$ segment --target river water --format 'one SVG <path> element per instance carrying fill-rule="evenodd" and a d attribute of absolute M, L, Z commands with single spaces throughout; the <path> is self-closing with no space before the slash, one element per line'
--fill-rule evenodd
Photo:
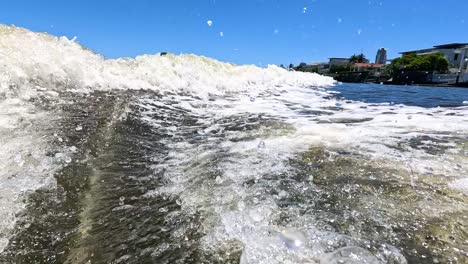
<path fill-rule="evenodd" d="M 354 100 L 371 103 L 403 104 L 410 106 L 417 106 L 426 108 L 437 107 L 458 107 L 468 105 L 468 101 L 467 96 L 468 92 L 468 88 L 440 87 L 414 86 L 387 85 L 367 84 L 339 84 L 332 88 L 332 90 L 339 92 L 339 98 L 343 99 Z"/>
<path fill-rule="evenodd" d="M 69 40 L 3 26 L 0 30 L 1 79 L 0 138 L 2 144 L 0 172 L 0 215 L 4 221 L 0 225 L 0 262 L 5 263 L 466 263 L 468 258 L 468 106 L 468 90 L 389 86 L 337 84 L 331 79 L 313 74 L 288 72 L 276 67 L 235 66 L 192 55 L 144 56 L 133 59 L 106 60 Z"/>

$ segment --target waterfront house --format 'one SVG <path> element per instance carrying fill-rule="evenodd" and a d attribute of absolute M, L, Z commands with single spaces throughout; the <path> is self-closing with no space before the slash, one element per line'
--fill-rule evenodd
<path fill-rule="evenodd" d="M 354 63 L 351 67 L 351 71 L 354 72 L 369 72 L 373 74 L 379 74 L 382 70 L 385 65 L 383 64 L 364 63 Z"/>
<path fill-rule="evenodd" d="M 451 44 L 439 45 L 432 48 L 417 50 L 402 52 L 399 54 L 406 55 L 414 53 L 420 56 L 425 55 L 439 53 L 443 54 L 449 62 L 449 68 L 452 73 L 459 73 L 468 72 L 468 43 L 453 43 Z"/>
<path fill-rule="evenodd" d="M 327 73 L 329 70 L 329 63 L 325 62 L 317 62 L 309 64 L 310 66 L 311 67 L 316 69 L 318 73 L 323 74 Z"/>
<path fill-rule="evenodd" d="M 347 66 L 350 62 L 349 58 L 329 58 L 329 68 L 335 67 L 338 66 Z"/>

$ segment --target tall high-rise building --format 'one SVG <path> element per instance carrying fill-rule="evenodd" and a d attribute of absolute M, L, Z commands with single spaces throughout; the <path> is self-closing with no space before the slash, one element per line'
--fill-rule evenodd
<path fill-rule="evenodd" d="M 386 64 L 387 58 L 387 52 L 385 48 L 380 48 L 377 53 L 376 57 L 375 64 Z"/>

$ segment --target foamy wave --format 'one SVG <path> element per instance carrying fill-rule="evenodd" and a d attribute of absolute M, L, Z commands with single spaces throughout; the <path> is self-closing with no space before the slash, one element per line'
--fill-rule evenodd
<path fill-rule="evenodd" d="M 88 92 L 95 90 L 130 89 L 146 89 L 161 92 L 190 93 L 202 98 L 212 94 L 222 95 L 226 93 L 250 91 L 256 93 L 266 90 L 272 90 L 278 87 L 284 88 L 290 86 L 328 86 L 334 83 L 333 79 L 313 74 L 290 72 L 275 66 L 260 68 L 252 65 L 238 66 L 195 55 L 147 55 L 139 56 L 134 59 L 127 58 L 107 59 L 64 37 L 57 37 L 44 33 L 36 33 L 19 27 L 0 25 L 0 110 L 0 141 L 2 145 L 0 152 L 0 218 L 4 220 L 0 227 L 0 253 L 8 242 L 8 238 L 16 222 L 15 214 L 23 207 L 22 198 L 23 193 L 35 190 L 53 181 L 52 173 L 60 168 L 60 164 L 45 154 L 50 148 L 51 133 L 47 127 L 55 118 L 53 113 L 39 109 L 30 99 L 41 93 L 52 98 L 57 98 L 57 92 L 65 91 Z"/>
<path fill-rule="evenodd" d="M 291 206 L 280 208 L 279 203 L 295 195 L 301 195 L 309 200 L 312 191 L 301 178 L 284 185 L 283 175 L 293 176 L 297 168 L 291 165 L 291 160 L 302 161 L 302 154 L 315 147 L 326 150 L 332 165 L 332 154 L 349 153 L 349 159 L 358 162 L 368 159 L 374 161 L 376 171 L 389 167 L 398 173 L 392 179 L 415 186 L 425 184 L 416 177 L 430 178 L 435 175 L 446 176 L 448 181 L 467 175 L 466 132 L 468 128 L 468 107 L 427 109 L 397 105 L 373 105 L 328 98 L 329 92 L 308 87 L 324 87 L 335 84 L 333 80 L 316 74 L 289 72 L 277 67 L 238 66 L 192 55 L 149 55 L 111 60 L 102 57 L 64 37 L 58 38 L 42 33 L 34 33 L 25 29 L 0 25 L 0 113 L 0 141 L 4 147 L 0 149 L 0 219 L 7 219 L 0 226 L 0 252 L 15 225 L 15 214 L 23 207 L 19 198 L 23 192 L 34 190 L 47 183 L 53 172 L 61 167 L 59 160 L 63 155 L 48 157 L 46 151 L 50 148 L 51 134 L 48 128 L 56 116 L 52 111 L 40 110 L 32 101 L 24 100 L 42 91 L 56 101 L 60 91 L 86 92 L 96 90 L 131 89 L 148 89 L 172 95 L 142 97 L 135 103 L 142 112 L 140 118 L 153 128 L 167 136 L 159 139 L 168 149 L 167 156 L 153 169 L 164 171 L 164 185 L 149 191 L 145 196 L 177 197 L 176 202 L 188 216 L 197 210 L 203 217 L 204 236 L 200 248 L 209 251 L 231 239 L 243 243 L 242 263 L 290 263 L 322 260 L 328 263 L 332 255 L 326 255 L 330 248 L 341 247 L 344 240 L 351 240 L 337 232 L 324 232 L 314 220 L 315 212 L 303 214 L 307 204 L 298 199 Z M 351 253 L 374 259 L 368 252 L 347 243 L 347 247 L 341 249 L 332 254 Z M 465 178 L 447 186 L 465 191 Z M 280 210 L 295 221 L 288 223 L 278 222 Z M 211 94 L 220 95 L 239 93 L 234 96 L 213 96 L 208 105 L 205 99 Z M 186 123 L 169 120 L 185 120 L 186 116 L 194 119 Z M 322 162 L 308 162 L 307 166 L 320 166 Z M 352 170 L 364 168 L 352 165 Z M 198 139 L 191 143 L 192 134 Z"/>
<path fill-rule="evenodd" d="M 270 89 L 276 86 L 327 86 L 335 84 L 331 78 L 313 74 L 290 72 L 275 66 L 261 68 L 251 65 L 239 66 L 193 55 L 170 55 L 165 56 L 155 55 L 147 55 L 139 56 L 134 59 L 124 58 L 109 60 L 84 48 L 74 41 L 63 37 L 56 37 L 43 33 L 35 33 L 22 28 L 0 25 L 0 56 L 2 60 L 0 70 L 4 73 L 0 79 L 1 91 L 6 94 L 10 90 L 21 91 L 26 95 L 32 90 L 43 88 L 52 89 L 74 89 L 82 91 L 94 89 L 148 89 L 162 91 L 192 92 L 202 95 L 251 90 L 261 90 Z"/>

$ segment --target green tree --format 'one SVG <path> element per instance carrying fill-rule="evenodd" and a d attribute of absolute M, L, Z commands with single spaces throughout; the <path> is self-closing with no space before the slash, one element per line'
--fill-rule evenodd
<path fill-rule="evenodd" d="M 307 64 L 303 62 L 301 62 L 298 66 L 294 68 L 294 70 L 299 71 L 304 71 L 307 66 Z"/>
<path fill-rule="evenodd" d="M 319 67 L 310 65 L 306 65 L 308 64 L 303 62 L 293 69 L 296 71 L 306 72 L 317 73 L 319 72 Z"/>
<path fill-rule="evenodd" d="M 413 53 L 409 54 L 406 54 L 400 58 L 394 59 L 391 64 L 387 68 L 387 72 L 390 74 L 403 70 L 408 71 L 422 71 L 437 72 L 444 73 L 448 71 L 449 67 L 449 63 L 443 54 L 438 53 L 418 56 L 417 54 Z"/>
<path fill-rule="evenodd" d="M 367 60 L 365 56 L 362 52 L 361 54 L 357 54 L 356 56 L 356 54 L 352 55 L 349 59 L 349 63 L 351 64 L 358 63 L 367 63 L 369 62 L 368 58 Z"/>

